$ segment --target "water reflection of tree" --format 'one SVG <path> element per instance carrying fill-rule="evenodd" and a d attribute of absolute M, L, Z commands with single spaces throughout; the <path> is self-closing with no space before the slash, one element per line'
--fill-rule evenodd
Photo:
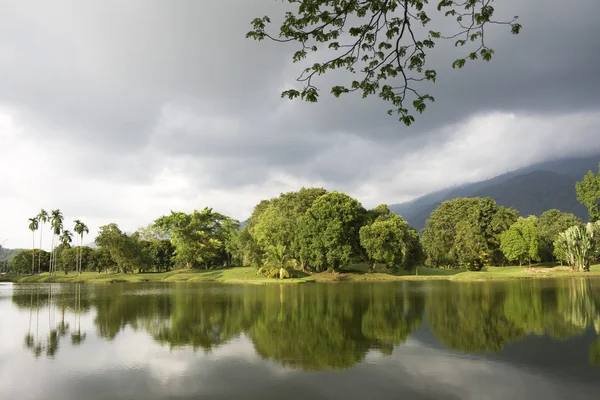
<path fill-rule="evenodd" d="M 347 368 L 361 361 L 371 348 L 389 354 L 394 346 L 404 342 L 412 330 L 417 328 L 420 324 L 424 303 L 422 294 L 418 292 L 401 291 L 396 285 L 381 285 L 349 286 L 342 290 L 337 286 L 327 285 L 309 290 L 302 287 L 291 287 L 281 288 L 283 295 L 279 300 L 273 291 L 266 291 L 265 306 L 261 315 L 248 333 L 257 351 L 263 357 L 306 369 L 338 369 Z"/>
<path fill-rule="evenodd" d="M 174 348 L 187 346 L 207 352 L 244 334 L 251 340 L 257 353 L 262 357 L 289 366 L 311 370 L 348 368 L 363 360 L 371 349 L 388 355 L 419 327 L 424 310 L 432 331 L 439 340 L 452 349 L 474 353 L 500 352 L 504 346 L 528 335 L 548 335 L 557 340 L 563 340 L 582 333 L 593 326 L 600 335 L 600 298 L 588 279 L 566 279 L 558 281 L 533 280 L 498 283 L 436 284 L 426 292 L 414 290 L 419 284 L 309 285 L 243 286 L 218 289 L 187 284 L 163 286 L 157 290 L 145 292 L 135 285 L 112 285 L 99 288 L 75 287 L 75 295 L 70 291 L 42 291 L 13 295 L 13 301 L 18 307 L 30 310 L 30 326 L 24 343 L 37 358 L 45 351 L 48 356 L 55 355 L 64 336 L 71 331 L 71 345 L 79 345 L 87 337 L 80 327 L 81 314 L 95 308 L 95 324 L 100 337 L 112 341 L 124 328 L 147 332 L 159 343 Z M 33 311 L 38 315 L 41 308 L 47 309 L 51 319 L 55 308 L 62 315 L 58 324 L 53 324 L 45 340 L 32 332 Z M 591 364 L 600 365 L 600 338 L 589 348 Z M 72 327 L 66 322 L 65 312 L 75 315 Z"/>
<path fill-rule="evenodd" d="M 25 347 L 33 353 L 35 358 L 38 359 L 43 351 L 43 345 L 39 337 L 39 316 L 40 302 L 39 287 L 35 286 L 35 294 L 33 290 L 31 290 L 29 295 L 30 299 L 29 310 L 30 310 L 29 321 L 29 326 L 27 334 L 25 335 L 24 342 Z M 35 335 L 31 333 L 32 317 L 33 311 L 35 307 L 36 311 L 36 326 Z M 34 296 L 35 298 L 35 306 L 34 305 Z"/>
<path fill-rule="evenodd" d="M 395 345 L 401 344 L 420 323 L 424 305 L 423 293 L 405 290 L 396 285 L 354 285 L 350 286 L 318 285 L 307 287 L 282 285 L 263 287 L 246 286 L 231 290 L 217 291 L 205 290 L 201 287 L 181 284 L 170 286 L 147 295 L 136 293 L 136 287 L 129 285 L 112 285 L 95 301 L 96 315 L 95 322 L 100 336 L 111 340 L 125 327 L 148 332 L 160 343 L 173 347 L 190 346 L 207 352 L 243 334 L 247 335 L 253 343 L 258 354 L 267 359 L 308 369 L 348 368 L 361 360 L 371 348 L 389 354 Z"/>
<path fill-rule="evenodd" d="M 589 279 L 574 278 L 554 281 L 535 280 L 498 283 L 483 283 L 461 284 L 459 288 L 447 285 L 446 290 L 430 291 L 426 304 L 426 312 L 428 321 L 432 330 L 438 339 L 449 347 L 458 350 L 477 353 L 490 353 L 499 352 L 507 344 L 529 335 L 541 335 L 546 334 L 556 340 L 564 340 L 583 333 L 592 325 L 600 335 L 600 305 L 598 295 L 594 293 Z M 600 360 L 600 344 L 595 343 L 590 349 L 590 360 Z"/>
<path fill-rule="evenodd" d="M 73 346 L 77 346 L 81 344 L 85 341 L 86 337 L 87 336 L 85 332 L 81 333 L 81 315 L 82 311 L 81 300 L 81 284 L 77 284 L 75 289 L 76 293 L 74 301 L 75 317 L 75 321 L 74 326 L 76 326 L 76 331 L 71 333 L 71 342 Z"/>
<path fill-rule="evenodd" d="M 45 351 L 46 357 L 50 358 L 54 358 L 59 351 L 61 339 L 66 338 L 70 331 L 70 325 L 66 319 L 66 311 L 73 312 L 77 315 L 84 309 L 89 312 L 90 306 L 89 301 L 83 308 L 81 298 L 81 292 L 78 284 L 76 288 L 76 294 L 74 300 L 70 299 L 71 294 L 67 291 L 63 291 L 51 284 L 46 287 L 35 286 L 35 290 L 30 290 L 28 294 L 14 294 L 12 298 L 13 303 L 19 308 L 29 308 L 30 312 L 30 319 L 29 328 L 24 340 L 25 347 L 33 353 L 36 360 Z M 48 333 L 43 339 L 39 332 L 39 317 L 41 312 L 48 314 Z M 80 343 L 87 334 L 81 333 L 80 324 L 77 332 L 71 334 L 71 338 L 72 344 Z M 34 308 L 36 313 L 36 326 L 35 335 L 31 333 L 32 315 Z M 57 308 L 60 312 L 60 319 L 57 324 L 55 319 Z M 28 296 L 30 300 L 28 304 L 26 300 Z"/>

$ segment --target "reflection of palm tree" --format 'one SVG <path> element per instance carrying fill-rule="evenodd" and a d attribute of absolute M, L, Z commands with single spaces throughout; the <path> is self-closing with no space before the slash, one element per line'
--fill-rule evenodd
<path fill-rule="evenodd" d="M 32 318 L 30 312 L 30 327 L 28 332 L 25 336 L 24 340 L 24 344 L 27 349 L 33 352 L 35 359 L 39 358 L 43 350 L 42 342 L 36 342 L 36 338 L 38 337 L 39 333 L 39 297 L 38 288 L 36 288 L 36 334 L 34 337 L 31 333 L 31 322 Z M 33 291 L 31 297 L 30 309 L 33 310 Z"/>
<path fill-rule="evenodd" d="M 76 321 L 77 331 L 71 334 L 71 341 L 74 346 L 80 345 L 84 341 L 86 337 L 86 333 L 81 334 L 80 319 L 80 303 L 81 305 L 80 296 L 81 293 L 80 288 L 80 284 L 77 284 L 76 289 Z"/>
<path fill-rule="evenodd" d="M 46 350 L 46 356 L 50 358 L 54 357 L 58 351 L 59 345 L 59 335 L 57 330 L 55 329 L 51 329 L 48 338 L 48 342 Z"/>

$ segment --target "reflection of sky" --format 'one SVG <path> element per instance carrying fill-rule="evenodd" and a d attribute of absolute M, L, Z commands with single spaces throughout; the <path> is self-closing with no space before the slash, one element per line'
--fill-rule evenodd
<path fill-rule="evenodd" d="M 5 287 L 0 287 L 0 399 L 54 399 L 69 400 L 92 399 L 252 399 L 390 399 L 394 398 L 425 399 L 597 399 L 599 386 L 571 379 L 571 374 L 551 374 L 539 368 L 533 368 L 523 363 L 513 363 L 502 357 L 467 355 L 448 350 L 430 341 L 428 331 L 421 329 L 403 345 L 396 348 L 389 357 L 374 351 L 369 352 L 364 362 L 344 371 L 308 372 L 282 367 L 275 362 L 262 360 L 255 352 L 252 344 L 244 335 L 207 353 L 185 349 L 170 349 L 155 342 L 149 334 L 126 327 L 111 342 L 101 338 L 96 333 L 93 312 L 81 316 L 81 330 L 87 333 L 87 340 L 78 347 L 71 346 L 69 335 L 61 340 L 60 349 L 53 360 L 46 358 L 45 353 L 37 360 L 24 349 L 23 339 L 29 328 L 30 311 L 19 310 L 13 305 Z M 48 332 L 48 308 L 40 311 L 39 332 L 43 340 Z M 74 328 L 75 316 L 67 311 L 64 319 Z M 56 325 L 60 322 L 61 314 L 58 308 L 53 318 Z M 32 334 L 36 328 L 36 311 L 32 315 Z M 600 369 L 593 369 L 594 373 L 600 377 Z"/>

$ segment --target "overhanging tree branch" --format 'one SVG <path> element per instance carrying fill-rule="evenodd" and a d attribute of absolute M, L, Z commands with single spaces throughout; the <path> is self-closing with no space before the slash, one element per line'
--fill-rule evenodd
<path fill-rule="evenodd" d="M 299 62 L 307 58 L 309 52 L 317 52 L 324 47 L 334 52 L 343 51 L 340 55 L 321 63 L 317 62 L 305 68 L 296 80 L 304 85 L 301 90 L 291 89 L 283 92 L 282 97 L 290 99 L 298 98 L 310 102 L 318 102 L 319 88 L 312 82 L 315 77 L 337 69 L 345 69 L 352 73 L 360 73 L 363 77 L 344 85 L 332 86 L 331 93 L 336 96 L 357 91 L 362 92 L 363 98 L 375 94 L 394 105 L 387 114 L 396 113 L 401 121 L 409 126 L 415 120 L 406 103 L 412 100 L 412 108 L 421 114 L 425 111 L 427 101 L 433 102 L 434 98 L 428 94 L 421 94 L 413 83 L 425 81 L 436 82 L 436 70 L 426 68 L 426 49 L 434 49 L 437 40 L 455 40 L 455 47 L 462 47 L 472 44 L 476 47 L 463 57 L 456 59 L 452 64 L 453 68 L 462 68 L 468 60 L 482 59 L 489 62 L 495 52 L 484 42 L 484 27 L 488 24 L 510 26 L 512 34 L 519 34 L 521 27 L 515 16 L 511 21 L 499 21 L 492 19 L 495 10 L 492 6 L 493 0 L 467 0 L 463 1 L 441 0 L 437 5 L 437 11 L 445 17 L 455 17 L 459 30 L 446 34 L 431 30 L 421 38 L 413 28 L 413 24 L 418 23 L 424 27 L 430 25 L 431 19 L 425 8 L 430 2 L 426 0 L 286 0 L 290 4 L 297 6 L 296 12 L 286 12 L 278 37 L 266 32 L 266 27 L 271 21 L 268 16 L 252 20 L 253 29 L 245 37 L 261 41 L 266 38 L 278 42 L 296 42 L 301 46 L 292 56 L 293 63 Z M 401 85 L 389 84 L 385 81 L 400 79 Z"/>

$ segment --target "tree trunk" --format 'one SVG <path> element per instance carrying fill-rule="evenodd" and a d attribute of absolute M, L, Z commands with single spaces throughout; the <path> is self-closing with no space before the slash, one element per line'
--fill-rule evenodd
<path fill-rule="evenodd" d="M 33 275 L 35 270 L 35 231 L 32 231 L 32 239 L 33 237 L 32 244 L 32 270 L 31 274 Z"/>
<path fill-rule="evenodd" d="M 79 260 L 78 271 L 81 276 L 82 270 L 82 249 L 83 235 L 83 231 L 80 236 L 79 255 Z"/>
<path fill-rule="evenodd" d="M 43 224 L 42 222 L 40 229 L 40 243 L 39 245 L 40 251 L 38 259 L 38 274 L 42 273 L 41 272 L 41 262 L 42 240 L 43 228 Z"/>
<path fill-rule="evenodd" d="M 50 254 L 49 267 L 49 274 L 53 273 L 52 272 L 53 253 L 54 241 L 54 235 L 52 235 Z"/>

